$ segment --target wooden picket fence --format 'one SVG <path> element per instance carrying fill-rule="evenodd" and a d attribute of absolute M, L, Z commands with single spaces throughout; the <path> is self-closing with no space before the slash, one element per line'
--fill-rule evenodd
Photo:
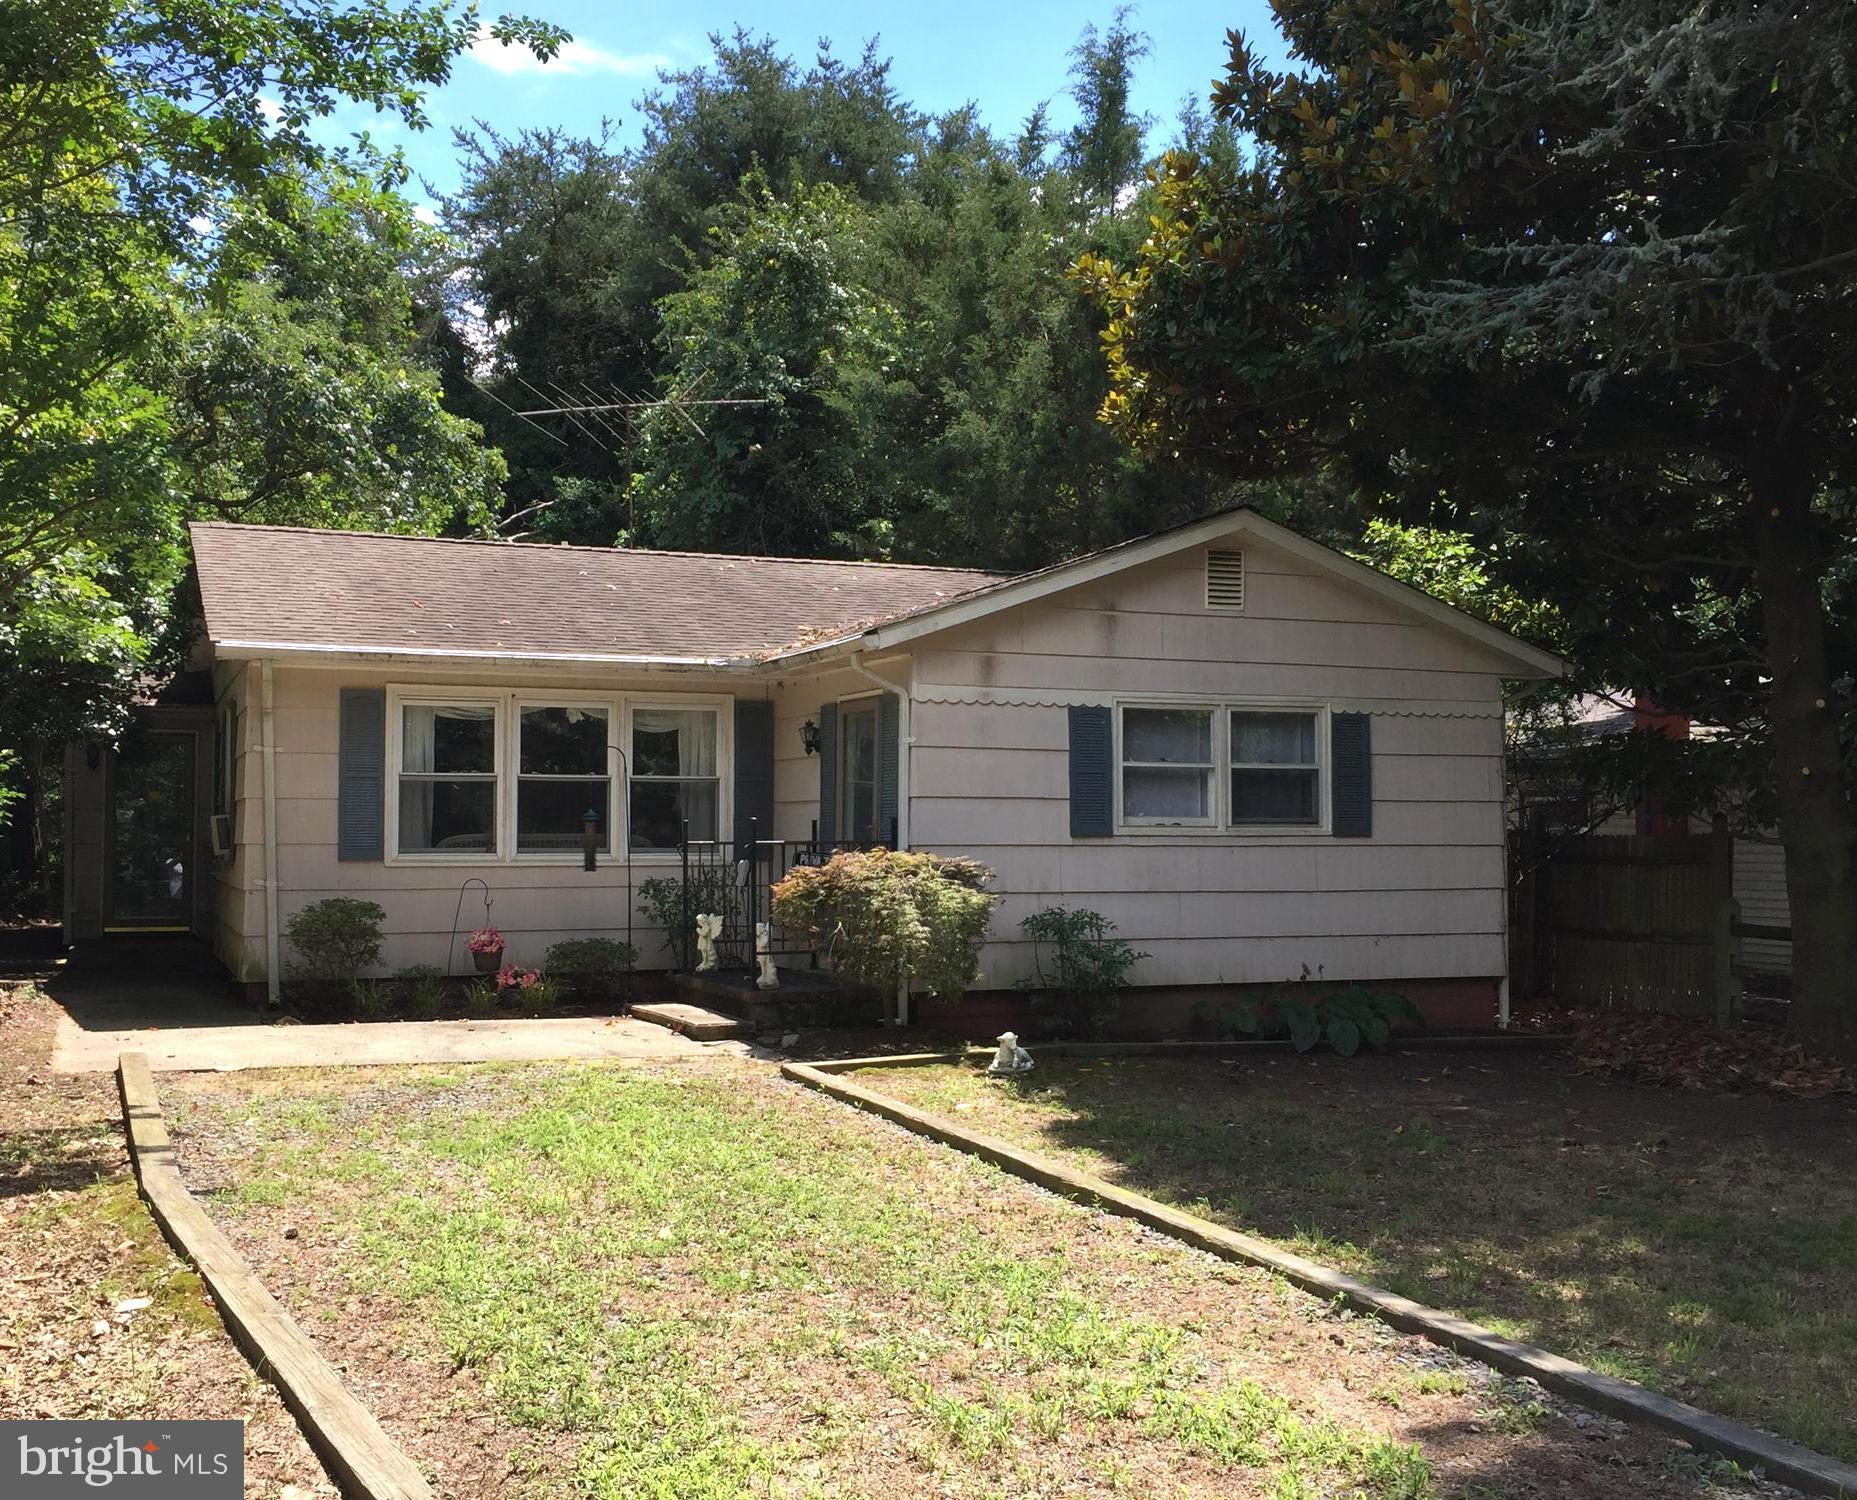
<path fill-rule="evenodd" d="M 1549 994 L 1572 1006 L 1656 1011 L 1708 1018 L 1725 1025 L 1735 1016 L 1741 995 L 1736 960 L 1738 910 L 1732 894 L 1733 842 L 1727 835 L 1598 836 L 1536 844 L 1524 833 L 1511 850 L 1511 975 L 1519 994 Z"/>

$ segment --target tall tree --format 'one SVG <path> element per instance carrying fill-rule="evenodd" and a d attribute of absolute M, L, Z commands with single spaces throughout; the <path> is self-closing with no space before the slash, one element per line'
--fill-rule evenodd
<path fill-rule="evenodd" d="M 1828 623 L 1827 602 L 1851 571 L 1857 332 L 1857 11 L 1835 0 L 1701 4 L 1664 0 L 1275 0 L 1300 69 L 1275 74 L 1234 34 L 1217 114 L 1259 144 L 1259 160 L 1237 172 L 1175 156 L 1160 173 L 1156 227 L 1137 257 L 1078 266 L 1107 314 L 1113 391 L 1104 414 L 1136 442 L 1189 448 L 1247 475 L 1337 462 L 1393 513 L 1502 543 L 1496 555 L 1522 592 L 1554 602 L 1586 665 L 1705 718 L 1759 701 L 1787 870 L 1795 942 L 1793 1035 L 1821 1049 L 1857 1055 L 1857 845 L 1847 753 L 1853 716 L 1848 637 Z"/>
<path fill-rule="evenodd" d="M 110 729 L 121 721 L 134 679 L 152 658 L 184 560 L 182 525 L 190 514 L 229 513 L 314 521 L 347 515 L 410 527 L 482 502 L 501 470 L 415 367 L 398 262 L 413 229 L 407 206 L 391 194 L 404 169 L 363 142 L 343 149 L 318 144 L 311 123 L 350 100 L 422 126 L 421 94 L 480 33 L 476 9 L 453 5 L 348 7 L 333 0 L 44 0 L 9 7 L 0 34 L 0 664 L 0 745 Z M 559 29 L 505 17 L 491 31 L 548 55 L 563 37 Z"/>

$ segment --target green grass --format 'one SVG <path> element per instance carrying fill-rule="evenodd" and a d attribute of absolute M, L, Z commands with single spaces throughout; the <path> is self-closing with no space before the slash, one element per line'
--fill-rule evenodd
<path fill-rule="evenodd" d="M 1074 1162 L 1114 1181 L 1260 1235 L 1423 1302 L 1463 1313 L 1504 1332 L 1848 1459 L 1857 1459 L 1857 1181 L 1848 1169 L 1854 1131 L 1848 1116 L 1826 1115 L 1826 1139 L 1800 1129 L 1770 1140 L 1752 1128 L 1725 1128 L 1735 1101 L 1693 1101 L 1694 1128 L 1671 1128 L 1668 1102 L 1619 1086 L 1575 1104 L 1546 1063 L 1523 1075 L 1414 1059 L 1306 1062 L 1042 1058 L 1034 1075 L 1007 1083 L 955 1066 L 887 1070 L 859 1081 L 986 1131 Z M 1505 1431 L 1531 1425 L 1538 1416 L 1512 1403 L 1496 1412 Z"/>
<path fill-rule="evenodd" d="M 737 1495 L 862 1493 L 860 1446 L 900 1411 L 913 1458 L 956 1494 L 1055 1493 L 1047 1464 L 1086 1462 L 1102 1475 L 1238 1468 L 1271 1495 L 1417 1500 L 1433 1491 L 1419 1450 L 1308 1409 L 1252 1379 L 1228 1379 L 1216 1331 L 1117 1296 L 1117 1287 L 1186 1287 L 1229 1276 L 1116 1224 L 1113 1257 L 1075 1208 L 1026 1196 L 979 1162 L 899 1142 L 871 1120 L 762 1077 L 586 1068 L 505 1073 L 457 1104 L 415 1079 L 360 1109 L 326 1097 L 279 1109 L 275 1096 L 231 1106 L 206 1098 L 179 1112 L 189 1130 L 217 1130 L 250 1144 L 245 1189 L 214 1198 L 216 1213 L 262 1213 L 275 1187 L 298 1214 L 340 1218 L 348 1235 L 343 1275 L 384 1288 L 403 1307 L 408 1334 L 474 1376 L 502 1421 L 535 1434 L 536 1492 L 693 1500 Z M 546 1454 L 566 1452 L 568 1472 L 552 1471 Z"/>

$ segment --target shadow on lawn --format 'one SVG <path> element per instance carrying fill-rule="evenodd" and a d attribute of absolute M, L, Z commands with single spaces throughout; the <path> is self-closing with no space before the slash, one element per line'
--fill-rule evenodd
<path fill-rule="evenodd" d="M 1857 1111 L 1848 1102 L 1702 1096 L 1581 1079 L 1555 1059 L 1416 1055 L 1363 1058 L 1044 1060 L 1035 1074 L 1008 1084 L 1028 1108 L 1011 1112 L 1021 1138 L 1056 1147 L 1114 1182 L 1277 1241 L 1403 1294 L 1850 1459 L 1857 1449 L 1857 1189 L 1845 1165 L 1857 1155 Z"/>
<path fill-rule="evenodd" d="M 0 1200 L 84 1189 L 121 1171 L 124 1160 L 120 1141 L 106 1133 L 106 1126 L 101 1123 L 70 1128 L 0 1131 Z"/>

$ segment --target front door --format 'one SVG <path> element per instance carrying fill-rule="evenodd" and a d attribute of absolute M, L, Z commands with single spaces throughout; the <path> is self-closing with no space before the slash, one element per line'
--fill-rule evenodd
<path fill-rule="evenodd" d="M 191 929 L 195 839 L 194 814 L 194 735 L 143 731 L 130 737 L 110 756 L 104 925 L 106 930 L 181 931 Z"/>
<path fill-rule="evenodd" d="M 842 705 L 840 713 L 841 734 L 839 827 L 841 840 L 873 845 L 878 839 L 878 716 L 875 701 Z"/>

